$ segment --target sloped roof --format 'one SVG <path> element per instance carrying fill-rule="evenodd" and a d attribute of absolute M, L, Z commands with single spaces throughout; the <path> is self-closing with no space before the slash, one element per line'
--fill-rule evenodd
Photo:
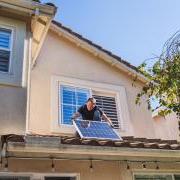
<path fill-rule="evenodd" d="M 61 143 L 64 144 L 82 145 L 99 146 L 104 146 L 119 147 L 136 148 L 155 149 L 161 149 L 176 150 L 180 150 L 180 144 L 175 140 L 168 140 L 154 139 L 140 138 L 136 138 L 132 136 L 128 136 L 126 137 L 122 137 L 123 140 L 121 141 L 100 140 L 95 140 L 83 139 L 85 140 L 78 138 L 80 137 L 61 137 Z"/>

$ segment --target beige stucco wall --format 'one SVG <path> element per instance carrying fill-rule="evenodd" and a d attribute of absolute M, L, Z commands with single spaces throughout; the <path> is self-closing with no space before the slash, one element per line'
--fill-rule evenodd
<path fill-rule="evenodd" d="M 0 134 L 24 134 L 25 132 L 25 121 L 26 113 L 25 115 L 26 109 L 26 88 L 17 87 L 1 86 L 0 87 Z"/>
<path fill-rule="evenodd" d="M 55 168 L 55 172 L 51 172 L 51 160 L 15 160 L 9 159 L 8 164 L 8 172 L 3 172 L 3 168 L 0 168 L 0 175 L 10 175 L 14 174 L 19 173 L 19 175 L 30 175 L 34 179 L 39 180 L 44 178 L 41 177 L 48 176 L 58 176 L 78 174 L 79 176 L 79 180 L 133 180 L 133 173 L 140 174 L 140 173 L 149 174 L 162 174 L 166 173 L 167 174 L 180 173 L 180 164 L 168 164 L 170 163 L 159 164 L 159 170 L 156 170 L 156 164 L 154 163 L 146 164 L 148 169 L 142 169 L 142 163 L 133 163 L 129 164 L 130 166 L 130 170 L 126 170 L 126 163 L 122 162 L 114 161 L 93 161 L 93 171 L 90 171 L 90 161 L 81 161 L 59 160 L 54 160 Z"/>
<path fill-rule="evenodd" d="M 154 127 L 156 135 L 159 138 L 166 139 L 173 140 L 171 139 L 180 140 L 179 137 L 180 132 L 179 131 L 178 119 L 176 114 L 174 113 L 171 114 L 167 115 L 166 117 L 158 116 L 158 115 L 153 118 L 154 119 L 153 123 L 154 121 Z"/>
<path fill-rule="evenodd" d="M 0 129 L 0 134 L 9 134 L 7 133 L 23 134 L 25 133 L 26 109 L 26 96 L 27 90 L 25 86 L 23 88 L 23 74 L 26 78 L 27 73 L 25 72 L 27 68 L 26 64 L 27 62 L 27 56 L 28 52 L 27 49 L 25 50 L 28 39 L 27 36 L 27 32 L 26 21 L 17 19 L 16 16 L 10 18 L 6 17 L 8 15 L 4 13 L 2 18 L 0 15 L 0 27 L 12 29 L 12 50 L 10 62 L 10 68 L 8 73 L 0 72 Z"/>
<path fill-rule="evenodd" d="M 51 79 L 54 75 L 58 76 L 71 77 L 83 80 L 87 80 L 93 82 L 105 83 L 113 85 L 121 86 L 125 87 L 127 99 L 128 106 L 128 110 L 130 115 L 130 121 L 128 125 L 127 123 L 127 128 L 126 132 L 123 132 L 123 135 L 132 135 L 140 137 L 155 137 L 151 115 L 151 114 L 147 109 L 146 105 L 136 106 L 134 102 L 135 101 L 135 97 L 141 86 L 141 83 L 136 83 L 136 88 L 132 86 L 132 80 L 125 74 L 121 72 L 117 69 L 106 63 L 103 60 L 96 57 L 77 46 L 64 39 L 59 37 L 54 33 L 50 31 L 48 34 L 39 56 L 37 60 L 35 68 L 31 71 L 30 110 L 30 118 L 28 123 L 30 132 L 42 134 L 51 134 L 51 98 L 52 100 L 51 91 Z M 128 127 L 133 126 L 133 134 L 128 131 Z"/>
<path fill-rule="evenodd" d="M 19 20 L 5 17 L 0 16 L 0 27 L 8 28 L 12 29 L 12 37 L 13 35 L 12 44 L 12 50 L 10 62 L 10 68 L 8 73 L 0 72 L 0 84 L 5 84 L 19 86 L 22 84 L 22 80 L 23 64 L 23 60 L 26 56 L 25 54 L 24 56 L 24 51 L 25 41 L 27 44 L 26 33 L 26 22 L 24 21 Z"/>

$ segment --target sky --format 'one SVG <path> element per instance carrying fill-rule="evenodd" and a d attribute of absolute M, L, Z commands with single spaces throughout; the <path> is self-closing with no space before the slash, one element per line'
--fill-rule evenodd
<path fill-rule="evenodd" d="M 137 66 L 146 60 L 154 57 L 160 55 L 164 44 L 172 35 L 180 29 L 180 13 L 179 9 L 180 5 L 180 0 L 106 0 L 41 0 L 41 2 L 52 2 L 59 8 L 54 19 L 60 22 L 65 26 L 82 35 L 86 38 L 108 50 L 134 65 Z"/>

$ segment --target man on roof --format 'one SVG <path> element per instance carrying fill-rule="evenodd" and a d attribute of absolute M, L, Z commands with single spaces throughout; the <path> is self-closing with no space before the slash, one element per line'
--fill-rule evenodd
<path fill-rule="evenodd" d="M 84 120 L 97 121 L 101 121 L 101 118 L 107 122 L 108 122 L 111 127 L 113 127 L 112 121 L 108 118 L 106 114 L 96 105 L 96 99 L 92 97 L 90 97 L 85 104 L 80 107 L 77 112 L 73 114 L 72 119 L 72 120 L 76 120 L 78 117 L 82 116 L 83 121 Z"/>

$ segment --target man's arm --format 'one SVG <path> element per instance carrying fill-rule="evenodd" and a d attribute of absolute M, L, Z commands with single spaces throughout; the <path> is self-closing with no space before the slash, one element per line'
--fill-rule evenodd
<path fill-rule="evenodd" d="M 78 112 L 77 112 L 75 113 L 74 113 L 71 119 L 74 120 L 75 120 L 82 115 Z"/>
<path fill-rule="evenodd" d="M 105 113 L 103 113 L 102 116 L 103 120 L 104 120 L 109 123 L 110 126 L 113 127 L 112 121 L 109 119 Z"/>

